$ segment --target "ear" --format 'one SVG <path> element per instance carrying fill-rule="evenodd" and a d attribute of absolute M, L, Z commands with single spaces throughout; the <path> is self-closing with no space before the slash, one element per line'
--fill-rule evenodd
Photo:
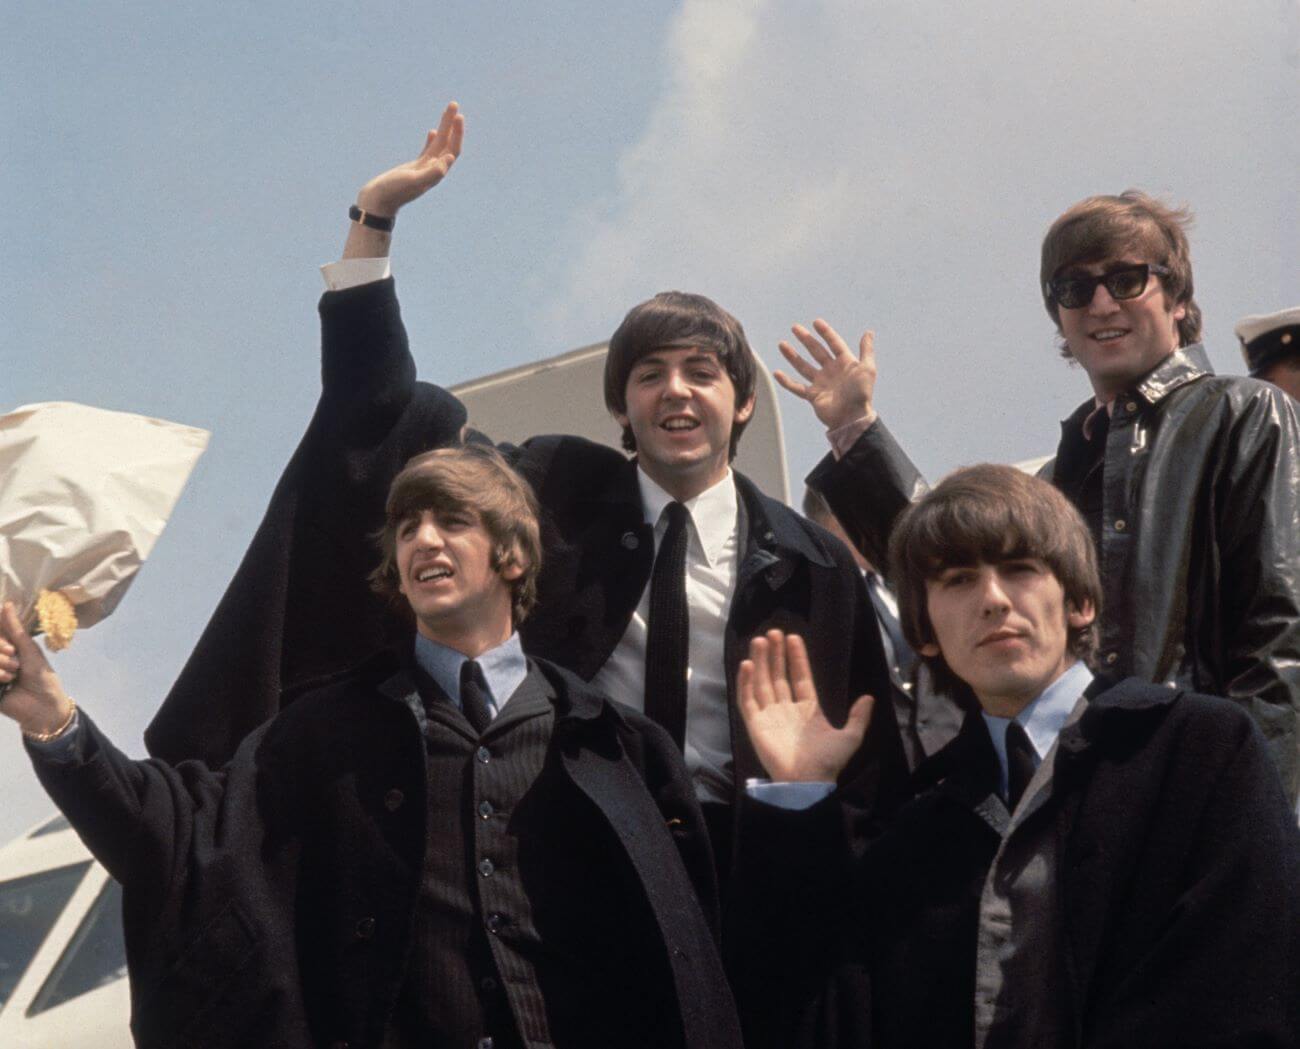
<path fill-rule="evenodd" d="M 525 566 L 521 564 L 516 552 L 510 551 L 502 560 L 499 574 L 506 582 L 512 582 L 520 578 L 525 573 Z"/>
<path fill-rule="evenodd" d="M 918 653 L 928 658 L 933 658 L 940 655 L 940 649 L 936 642 L 925 642 L 917 649 Z"/>
<path fill-rule="evenodd" d="M 747 401 L 736 409 L 734 419 L 734 423 L 744 423 L 748 421 L 754 412 L 756 400 L 756 395 L 751 395 Z"/>
<path fill-rule="evenodd" d="M 1095 607 L 1091 601 L 1084 601 L 1082 605 L 1076 608 L 1072 603 L 1067 602 L 1066 609 L 1068 626 L 1073 629 L 1082 629 L 1090 625 L 1096 619 Z"/>
<path fill-rule="evenodd" d="M 1185 302 L 1177 304 L 1172 312 L 1172 317 L 1176 322 L 1184 319 L 1188 310 Z"/>
<path fill-rule="evenodd" d="M 611 411 L 611 415 L 621 428 L 629 428 L 630 426 L 629 418 L 626 414 L 613 411 Z"/>

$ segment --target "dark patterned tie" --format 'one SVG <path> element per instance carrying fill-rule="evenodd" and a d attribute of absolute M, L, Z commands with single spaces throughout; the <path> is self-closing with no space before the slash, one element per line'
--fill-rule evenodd
<path fill-rule="evenodd" d="M 679 748 L 684 748 L 687 694 L 687 675 L 689 644 L 689 617 L 685 586 L 685 563 L 689 533 L 687 527 L 689 515 L 683 504 L 673 501 L 665 509 L 667 527 L 659 548 L 652 571 L 646 656 L 644 708 L 646 715 L 666 729 Z"/>
<path fill-rule="evenodd" d="M 462 711 L 476 733 L 481 735 L 492 720 L 491 710 L 488 701 L 489 691 L 480 666 L 475 660 L 466 660 L 462 665 L 460 675 L 460 698 Z"/>
<path fill-rule="evenodd" d="M 1006 737 L 1006 744 L 1008 771 L 1008 807 L 1013 813 L 1036 770 L 1036 754 L 1025 730 L 1019 723 L 1013 720 L 1008 727 Z"/>

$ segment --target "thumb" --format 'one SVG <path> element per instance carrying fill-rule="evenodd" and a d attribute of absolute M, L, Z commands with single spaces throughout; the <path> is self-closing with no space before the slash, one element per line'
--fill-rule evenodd
<path fill-rule="evenodd" d="M 845 731 L 851 732 L 859 740 L 864 738 L 874 709 L 875 698 L 867 693 L 857 699 L 849 710 L 845 725 Z"/>

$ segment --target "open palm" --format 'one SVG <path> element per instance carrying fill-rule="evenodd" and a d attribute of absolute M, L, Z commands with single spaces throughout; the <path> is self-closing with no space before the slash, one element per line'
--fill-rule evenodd
<path fill-rule="evenodd" d="M 739 707 L 753 746 L 768 775 L 776 782 L 835 782 L 864 739 L 875 700 L 866 694 L 853 703 L 844 727 L 837 729 L 826 719 L 818 700 L 806 649 L 801 637 L 774 630 L 751 640 L 749 658 L 740 664 L 737 682 Z"/>

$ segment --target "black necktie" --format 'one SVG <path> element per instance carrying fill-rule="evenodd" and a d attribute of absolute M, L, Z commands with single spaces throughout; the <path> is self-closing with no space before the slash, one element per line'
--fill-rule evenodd
<path fill-rule="evenodd" d="M 489 692 L 479 664 L 473 660 L 467 660 L 461 665 L 460 680 L 460 698 L 462 711 L 476 733 L 482 734 L 492 719 L 488 698 Z"/>
<path fill-rule="evenodd" d="M 1008 727 L 1006 737 L 1006 744 L 1008 771 L 1008 807 L 1013 813 L 1036 770 L 1036 754 L 1027 734 L 1022 726 L 1013 720 Z"/>
<path fill-rule="evenodd" d="M 682 503 L 669 502 L 664 512 L 668 523 L 654 563 L 651 582 L 646 660 L 644 708 L 646 715 L 664 727 L 680 748 L 684 748 L 686 717 L 689 617 L 685 587 L 685 561 L 689 534 L 686 526 L 690 515 Z"/>
<path fill-rule="evenodd" d="M 877 616 L 882 632 L 886 634 L 893 649 L 892 654 L 894 668 L 904 680 L 909 679 L 915 656 L 902 631 L 901 624 L 882 594 L 885 585 L 881 577 L 874 572 L 868 572 L 866 579 L 867 589 Z"/>

